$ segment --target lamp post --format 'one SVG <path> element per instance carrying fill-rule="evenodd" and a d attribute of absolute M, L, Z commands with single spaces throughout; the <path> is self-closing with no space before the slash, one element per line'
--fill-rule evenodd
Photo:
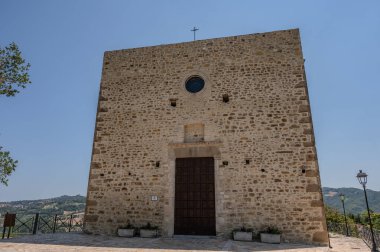
<path fill-rule="evenodd" d="M 348 227 L 346 215 L 345 209 L 345 205 L 344 203 L 345 199 L 345 195 L 341 193 L 340 192 L 340 196 L 339 194 L 343 207 L 345 221 L 346 231 L 346 236 L 349 236 Z"/>
<path fill-rule="evenodd" d="M 372 239 L 372 247 L 371 252 L 378 252 L 377 247 L 375 241 L 373 230 L 372 222 L 371 220 L 370 213 L 367 196 L 366 192 L 366 188 L 367 178 L 368 175 L 360 170 L 358 174 L 357 173 L 357 178 L 360 184 L 363 186 L 365 197 L 367 209 L 369 222 Z"/>

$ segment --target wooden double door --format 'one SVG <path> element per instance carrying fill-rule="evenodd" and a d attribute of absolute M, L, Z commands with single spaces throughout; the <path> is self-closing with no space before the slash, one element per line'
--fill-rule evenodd
<path fill-rule="evenodd" d="M 175 209 L 174 230 L 174 234 L 179 235 L 215 235 L 215 188 L 214 165 L 214 158 L 210 157 L 204 157 L 200 158 L 176 158 L 175 181 Z"/>

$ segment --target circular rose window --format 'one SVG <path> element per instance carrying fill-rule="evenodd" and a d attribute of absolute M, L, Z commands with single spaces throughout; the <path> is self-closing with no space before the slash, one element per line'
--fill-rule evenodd
<path fill-rule="evenodd" d="M 192 93 L 196 93 L 200 91 L 204 88 L 205 82 L 201 77 L 197 76 L 194 76 L 190 78 L 186 81 L 185 87 L 187 91 Z"/>

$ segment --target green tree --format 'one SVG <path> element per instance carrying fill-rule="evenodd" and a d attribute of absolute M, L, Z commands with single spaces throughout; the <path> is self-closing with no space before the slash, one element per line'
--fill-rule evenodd
<path fill-rule="evenodd" d="M 0 96 L 4 95 L 8 97 L 14 96 L 18 93 L 29 84 L 31 83 L 29 76 L 29 72 L 30 64 L 25 62 L 18 47 L 16 43 L 12 42 L 12 43 L 5 47 L 4 48 L 0 47 Z M 13 171 L 15 171 L 18 161 L 13 159 L 10 155 L 9 151 L 2 151 L 2 147 L 0 145 L 0 184 L 8 185 L 8 176 L 10 176 Z"/>
<path fill-rule="evenodd" d="M 4 95 L 8 97 L 16 94 L 20 92 L 20 89 L 24 88 L 31 83 L 29 76 L 29 72 L 30 64 L 25 62 L 17 45 L 13 41 L 10 45 L 4 48 L 0 48 L 0 95 Z"/>
<path fill-rule="evenodd" d="M 342 234 L 346 234 L 345 220 L 344 215 L 337 210 L 337 209 L 326 206 L 325 205 L 325 209 L 326 219 L 327 223 L 332 223 L 331 230 L 328 230 L 332 232 L 337 232 Z M 346 217 L 347 221 L 348 231 L 349 229 L 349 234 L 356 237 L 358 236 L 358 230 L 356 225 L 355 224 L 355 217 L 353 214 L 347 213 Z M 337 225 L 334 228 L 334 224 L 339 224 Z"/>
<path fill-rule="evenodd" d="M 375 214 L 371 214 L 371 219 L 373 222 L 373 227 L 378 230 L 380 230 L 380 213 L 373 213 Z"/>
<path fill-rule="evenodd" d="M 328 222 L 337 223 L 344 223 L 344 215 L 339 212 L 338 210 L 327 206 L 325 206 L 326 221 Z"/>
<path fill-rule="evenodd" d="M 376 213 L 372 210 L 370 208 L 371 219 L 373 226 L 374 229 L 380 230 L 380 213 Z M 361 217 L 363 224 L 368 225 L 369 225 L 368 211 L 364 211 L 361 213 Z"/>
<path fill-rule="evenodd" d="M 14 171 L 16 167 L 18 162 L 17 160 L 13 160 L 8 151 L 2 151 L 2 147 L 0 145 L 0 183 L 5 184 L 3 185 L 8 185 L 8 179 L 7 177 Z"/>
<path fill-rule="evenodd" d="M 355 223 L 359 224 L 363 224 L 362 221 L 360 214 L 357 214 L 357 216 L 356 214 L 354 218 L 355 222 Z"/>

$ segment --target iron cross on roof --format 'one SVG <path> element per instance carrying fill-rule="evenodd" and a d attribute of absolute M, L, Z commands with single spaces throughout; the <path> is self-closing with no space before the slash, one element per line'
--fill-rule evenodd
<path fill-rule="evenodd" d="M 196 31 L 200 30 L 199 29 L 195 27 L 191 30 L 194 34 L 194 42 L 196 39 Z"/>

